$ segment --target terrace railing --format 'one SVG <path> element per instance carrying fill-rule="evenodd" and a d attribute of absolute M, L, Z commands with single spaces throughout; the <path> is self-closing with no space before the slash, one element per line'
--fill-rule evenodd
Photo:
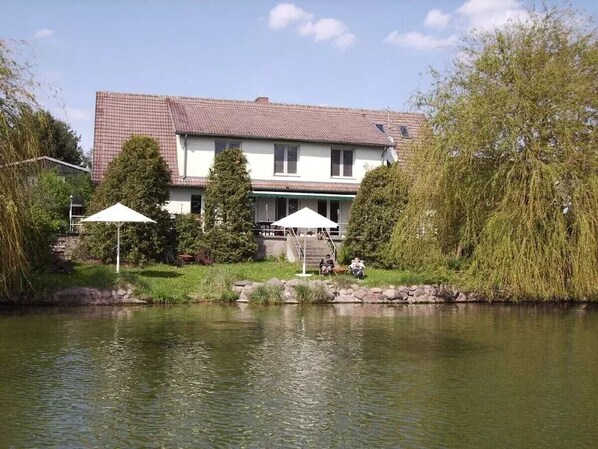
<path fill-rule="evenodd" d="M 289 237 L 293 246 L 295 249 L 299 260 L 302 260 L 304 256 L 303 253 L 303 248 L 294 228 L 287 228 L 288 233 L 287 234 Z"/>
<path fill-rule="evenodd" d="M 337 248 L 328 229 L 326 228 L 322 228 L 322 234 L 328 245 L 330 253 L 335 261 L 337 260 Z"/>

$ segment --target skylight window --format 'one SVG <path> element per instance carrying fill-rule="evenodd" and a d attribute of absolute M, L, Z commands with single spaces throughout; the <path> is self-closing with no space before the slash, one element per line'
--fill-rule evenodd
<path fill-rule="evenodd" d="M 380 131 L 384 133 L 385 132 L 384 127 L 384 125 L 382 124 L 376 124 L 376 126 Z"/>
<path fill-rule="evenodd" d="M 399 129 L 403 138 L 410 138 L 409 130 L 408 130 L 407 126 L 401 125 L 400 124 Z"/>

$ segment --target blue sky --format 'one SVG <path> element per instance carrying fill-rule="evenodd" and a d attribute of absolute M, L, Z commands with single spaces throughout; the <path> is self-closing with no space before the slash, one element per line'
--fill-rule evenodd
<path fill-rule="evenodd" d="M 40 103 L 67 122 L 81 135 L 83 148 L 87 151 L 93 146 L 93 123 L 96 90 L 251 100 L 264 95 L 277 102 L 401 110 L 412 110 L 409 101 L 414 92 L 427 87 L 426 67 L 442 68 L 454 55 L 452 44 L 468 29 L 498 26 L 510 17 L 523 17 L 528 0 L 521 0 L 319 1 L 292 0 L 288 1 L 128 1 L 104 0 L 70 1 L 0 0 L 0 38 L 28 41 L 23 56 L 35 64 L 34 72 L 42 84 L 39 95 Z M 598 14 L 598 2 L 590 0 L 571 0 L 572 5 L 589 16 Z"/>

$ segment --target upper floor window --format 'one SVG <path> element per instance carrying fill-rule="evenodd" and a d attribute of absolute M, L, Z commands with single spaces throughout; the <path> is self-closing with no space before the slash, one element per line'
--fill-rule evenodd
<path fill-rule="evenodd" d="M 400 124 L 399 129 L 401 133 L 401 136 L 404 138 L 410 138 L 409 130 L 408 130 L 407 126 L 401 125 Z"/>
<path fill-rule="evenodd" d="M 299 147 L 297 145 L 279 144 L 275 144 L 274 149 L 274 174 L 297 174 L 297 167 Z"/>
<path fill-rule="evenodd" d="M 349 149 L 331 149 L 331 176 L 352 177 L 353 157 L 353 150 Z"/>
<path fill-rule="evenodd" d="M 215 141 L 215 153 L 216 155 L 220 153 L 226 149 L 239 149 L 241 148 L 241 144 L 240 142 L 230 141 Z"/>

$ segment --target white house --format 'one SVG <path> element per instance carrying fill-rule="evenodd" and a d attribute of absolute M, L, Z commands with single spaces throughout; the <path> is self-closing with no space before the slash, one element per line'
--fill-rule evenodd
<path fill-rule="evenodd" d="M 124 141 L 134 134 L 151 136 L 159 142 L 162 154 L 172 171 L 171 193 L 167 208 L 172 213 L 202 213 L 206 182 L 215 154 L 229 147 L 240 147 L 247 158 L 255 200 L 255 227 L 262 227 L 303 207 L 308 207 L 340 224 L 340 228 L 332 232 L 341 237 L 348 222 L 352 202 L 367 169 L 408 157 L 410 143 L 418 137 L 424 115 L 381 110 L 367 110 L 272 103 L 262 96 L 253 101 L 240 101 L 98 92 L 96 98 L 96 110 L 92 178 L 96 183 L 102 180 L 108 164 L 120 151 Z"/>

